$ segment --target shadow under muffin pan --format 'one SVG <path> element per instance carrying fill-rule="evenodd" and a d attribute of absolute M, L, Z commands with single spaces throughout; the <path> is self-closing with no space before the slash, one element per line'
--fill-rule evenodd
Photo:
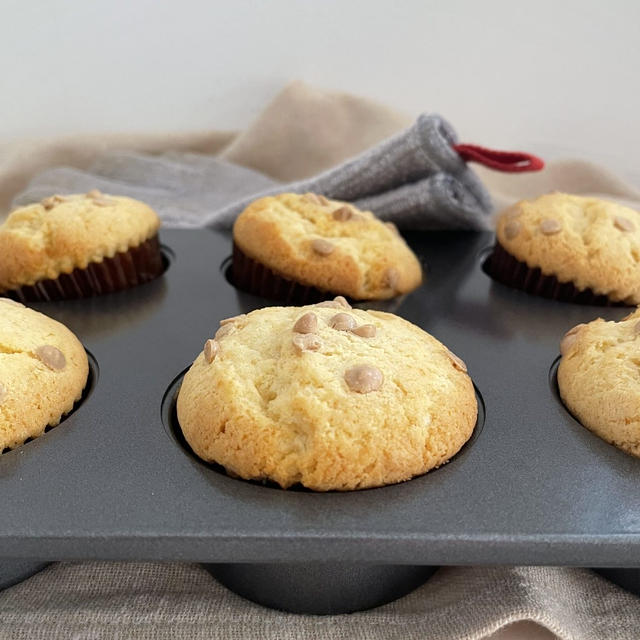
<path fill-rule="evenodd" d="M 404 483 L 365 491 L 322 493 L 274 490 L 225 476 L 189 455 L 165 431 L 161 407 L 167 388 L 215 331 L 220 319 L 274 303 L 235 290 L 219 267 L 231 248 L 230 235 L 204 231 L 168 230 L 160 235 L 176 256 L 162 278 L 126 291 L 87 300 L 32 305 L 70 327 L 100 364 L 100 381 L 89 399 L 56 430 L 0 457 L 0 557 L 13 563 L 76 560 L 186 561 L 204 563 L 223 583 L 251 599 L 278 608 L 299 612 L 338 613 L 371 607 L 400 596 L 425 581 L 437 566 L 490 564 L 553 565 L 631 569 L 640 566 L 640 461 L 609 445 L 576 423 L 554 394 L 548 380 L 561 337 L 569 328 L 600 316 L 618 321 L 629 309 L 574 305 L 540 298 L 497 284 L 482 271 L 479 254 L 494 243 L 492 233 L 412 233 L 405 236 L 416 253 L 430 265 L 424 285 L 395 303 L 394 311 L 434 335 L 465 361 L 487 409 L 481 435 L 447 466 Z"/>

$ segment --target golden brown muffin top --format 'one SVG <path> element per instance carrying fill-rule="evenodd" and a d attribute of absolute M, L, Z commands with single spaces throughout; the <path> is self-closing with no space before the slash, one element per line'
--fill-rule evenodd
<path fill-rule="evenodd" d="M 88 193 L 64 196 L 54 195 L 37 203 L 15 209 L 0 227 L 0 291 L 12 289 L 25 285 L 31 285 L 43 279 L 56 278 L 63 273 L 69 273 L 76 268 L 85 268 L 90 262 L 99 262 L 138 245 L 156 234 L 160 224 L 158 216 L 148 205 L 130 198 L 103 194 L 95 190 Z"/>
<path fill-rule="evenodd" d="M 261 198 L 247 207 L 236 220 L 233 231 L 234 242 L 248 256 L 288 279 L 334 293 L 339 293 L 358 300 L 375 299 L 386 299 L 411 291 L 420 285 L 422 277 L 419 261 L 392 224 L 380 221 L 371 212 L 359 210 L 349 203 L 328 199 L 321 195 L 285 193 L 277 196 Z"/>
<path fill-rule="evenodd" d="M 0 451 L 20 445 L 28 439 L 40 436 L 48 425 L 57 425 L 62 416 L 71 410 L 75 402 L 80 398 L 88 377 L 88 362 L 85 350 L 73 333 L 62 324 L 44 315 L 6 298 L 0 298 Z"/>
<path fill-rule="evenodd" d="M 622 301 L 633 304 L 640 304 L 640 213 L 622 205 L 593 198 L 556 193 L 542 196 L 534 200 L 519 202 L 502 213 L 497 222 L 497 240 L 507 252 L 531 268 L 540 268 L 544 275 L 554 275 L 561 283 L 572 282 L 579 290 L 592 289 L 597 295 L 606 295 L 613 301 Z"/>
<path fill-rule="evenodd" d="M 186 375 L 178 397 L 178 418 L 186 439 L 199 457 L 222 464 L 228 471 L 246 479 L 268 479 L 287 487 L 298 482 L 315 490 L 345 490 L 379 486 L 407 480 L 449 461 L 471 435 L 478 415 L 474 388 L 463 362 L 435 338 L 394 314 L 350 308 L 343 298 L 303 307 L 270 307 L 223 321 L 215 336 L 209 339 Z"/>

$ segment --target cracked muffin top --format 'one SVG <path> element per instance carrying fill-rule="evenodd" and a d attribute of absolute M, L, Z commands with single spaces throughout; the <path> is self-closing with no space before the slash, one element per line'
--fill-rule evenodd
<path fill-rule="evenodd" d="M 392 223 L 384 223 L 368 211 L 361 211 L 351 204 L 311 193 L 303 194 L 285 193 L 276 196 L 262 198 L 249 205 L 236 220 L 233 231 L 234 243 L 246 256 L 287 279 L 334 294 L 341 294 L 357 300 L 388 299 L 411 291 L 420 285 L 422 278 L 420 263 Z"/>
<path fill-rule="evenodd" d="M 596 295 L 606 295 L 612 302 L 640 303 L 640 213 L 632 209 L 612 202 L 561 193 L 553 193 L 528 201 L 519 202 L 501 214 L 497 222 L 497 236 L 499 244 L 511 255 L 531 268 L 540 268 L 543 274 L 555 276 L 561 283 L 571 282 L 580 290 L 591 289 Z"/>
<path fill-rule="evenodd" d="M 60 323 L 44 315 L 6 298 L 0 298 L 0 452 L 21 445 L 28 439 L 40 436 L 48 426 L 54 426 L 59 423 L 63 415 L 71 411 L 76 401 L 80 399 L 88 377 L 88 360 L 84 348 L 72 332 Z"/>
<path fill-rule="evenodd" d="M 187 442 L 200 458 L 220 464 L 231 474 L 246 479 L 274 481 L 285 488 L 297 483 L 314 490 L 347 490 L 373 487 L 404 481 L 446 463 L 471 436 L 478 415 L 474 388 L 463 362 L 436 339 L 409 322 L 389 313 L 352 309 L 342 297 L 335 300 L 302 307 L 269 307 L 223 321 L 215 336 L 208 340 L 184 379 L 177 401 L 178 419 Z"/>

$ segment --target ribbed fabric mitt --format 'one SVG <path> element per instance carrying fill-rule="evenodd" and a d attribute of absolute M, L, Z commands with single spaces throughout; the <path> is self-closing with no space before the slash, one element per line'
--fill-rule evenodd
<path fill-rule="evenodd" d="M 285 191 L 320 193 L 329 197 L 352 202 L 361 208 L 371 210 L 384 220 L 390 220 L 402 229 L 466 229 L 479 230 L 489 228 L 492 207 L 490 196 L 478 178 L 452 147 L 456 142 L 455 131 L 442 117 L 433 114 L 420 116 L 414 125 L 340 165 L 311 178 L 287 184 L 281 184 L 257 172 L 205 156 L 194 154 L 174 153 L 155 156 L 127 153 L 111 153 L 99 158 L 87 172 L 68 168 L 54 168 L 41 173 L 16 200 L 15 205 L 26 204 L 55 193 L 82 192 L 97 188 L 109 193 L 127 195 L 145 201 L 155 208 L 167 226 L 184 228 L 207 226 L 218 229 L 229 229 L 242 209 L 256 198 Z"/>

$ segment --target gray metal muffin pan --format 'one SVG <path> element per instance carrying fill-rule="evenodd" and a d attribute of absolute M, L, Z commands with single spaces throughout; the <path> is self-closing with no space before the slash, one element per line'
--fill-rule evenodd
<path fill-rule="evenodd" d="M 640 461 L 603 442 L 578 424 L 559 402 L 553 377 L 559 339 L 573 325 L 600 317 L 619 319 L 626 309 L 579 306 L 534 297 L 493 282 L 481 269 L 482 256 L 493 241 L 492 233 L 432 233 L 408 235 L 409 242 L 427 266 L 425 284 L 399 301 L 382 304 L 433 334 L 466 361 L 485 407 L 483 428 L 449 465 L 403 484 L 359 492 L 327 493 L 277 489 L 234 479 L 197 460 L 181 443 L 171 416 L 178 375 L 189 365 L 222 318 L 274 303 L 239 292 L 226 280 L 221 265 L 232 249 L 229 236 L 205 231 L 165 231 L 160 235 L 170 257 L 170 267 L 162 278 L 131 290 L 93 299 L 33 305 L 71 328 L 94 356 L 97 381 L 91 395 L 60 426 L 0 458 L 0 558 L 0 580 L 7 586 L 28 573 L 25 564 L 60 560 L 146 560 L 203 562 L 226 585 L 256 601 L 289 610 L 329 613 L 367 608 L 402 595 L 428 577 L 435 566 L 458 564 L 539 564 L 599 567 L 640 567 Z"/>

